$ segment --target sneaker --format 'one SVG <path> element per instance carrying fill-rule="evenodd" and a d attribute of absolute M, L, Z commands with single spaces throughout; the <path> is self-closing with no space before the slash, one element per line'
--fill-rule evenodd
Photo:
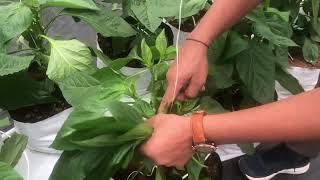
<path fill-rule="evenodd" d="M 310 164 L 310 159 L 299 154 L 291 150 L 284 145 L 280 145 L 269 151 L 261 153 L 258 153 L 252 156 L 247 156 L 242 157 L 239 161 L 239 167 L 241 172 L 250 180 L 269 180 L 279 174 L 294 174 L 296 175 L 305 173 L 309 170 Z"/>

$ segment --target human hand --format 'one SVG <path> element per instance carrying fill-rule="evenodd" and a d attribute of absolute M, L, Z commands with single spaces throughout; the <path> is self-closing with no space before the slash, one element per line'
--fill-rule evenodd
<path fill-rule="evenodd" d="M 172 63 L 167 73 L 167 87 L 166 91 L 159 108 L 158 112 L 163 112 L 164 108 L 177 98 L 179 100 L 183 101 L 187 99 L 196 97 L 199 92 L 205 89 L 204 87 L 206 80 L 208 72 L 208 67 L 207 54 L 208 48 L 204 45 L 198 42 L 186 40 L 180 49 L 179 54 L 179 71 L 177 76 L 177 60 Z M 177 85 L 176 83 L 176 77 L 178 77 Z"/>
<path fill-rule="evenodd" d="M 190 125 L 190 121 L 188 117 L 174 115 L 172 114 L 159 114 L 148 121 L 152 124 L 154 130 L 153 135 L 146 143 L 141 146 L 141 151 L 158 165 L 162 165 L 170 167 L 173 166 L 177 166 L 182 167 L 186 164 L 188 160 L 192 158 L 193 154 L 192 145 L 192 133 Z"/>

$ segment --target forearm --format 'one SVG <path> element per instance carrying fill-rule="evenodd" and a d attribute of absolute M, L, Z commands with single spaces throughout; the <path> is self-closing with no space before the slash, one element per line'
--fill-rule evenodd
<path fill-rule="evenodd" d="M 210 115 L 205 117 L 204 122 L 205 133 L 207 138 L 219 144 L 250 142 L 278 142 L 314 140 L 320 140 L 320 118 L 319 114 L 320 102 L 320 88 L 312 91 L 295 96 L 288 99 L 253 108 L 245 110 L 223 114 L 217 115 Z"/>
<path fill-rule="evenodd" d="M 236 23 L 251 10 L 258 5 L 262 1 L 258 0 L 215 0 L 214 4 L 210 8 L 206 14 L 201 20 L 194 30 L 190 33 L 190 37 L 197 39 L 208 44 L 229 28 Z"/>

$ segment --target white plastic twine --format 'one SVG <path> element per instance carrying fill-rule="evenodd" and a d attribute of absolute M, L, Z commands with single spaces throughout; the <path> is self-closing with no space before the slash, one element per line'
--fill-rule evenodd
<path fill-rule="evenodd" d="M 27 164 L 27 176 L 26 180 L 29 180 L 30 174 L 30 170 L 29 159 L 27 154 L 24 150 L 23 155 L 25 157 Z M 9 138 L 10 138 L 12 137 L 5 132 L 1 131 L 0 130 L 0 134 L 2 134 Z"/>
<path fill-rule="evenodd" d="M 182 16 L 182 12 L 183 0 L 180 0 L 179 13 L 179 23 L 177 35 L 176 40 L 176 55 L 177 53 L 176 58 L 176 74 L 174 87 L 173 96 L 171 101 L 172 103 L 171 102 L 171 107 L 172 109 L 172 105 L 175 99 L 176 95 L 177 91 L 176 93 L 178 83 L 179 73 L 179 42 L 181 27 Z"/>

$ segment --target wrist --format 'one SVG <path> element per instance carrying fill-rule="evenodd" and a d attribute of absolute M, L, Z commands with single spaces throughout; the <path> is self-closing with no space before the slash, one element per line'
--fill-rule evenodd
<path fill-rule="evenodd" d="M 207 36 L 207 34 L 197 30 L 196 28 L 194 31 L 190 32 L 190 33 L 187 38 L 196 39 L 204 43 L 209 45 L 211 42 L 211 38 Z"/>

